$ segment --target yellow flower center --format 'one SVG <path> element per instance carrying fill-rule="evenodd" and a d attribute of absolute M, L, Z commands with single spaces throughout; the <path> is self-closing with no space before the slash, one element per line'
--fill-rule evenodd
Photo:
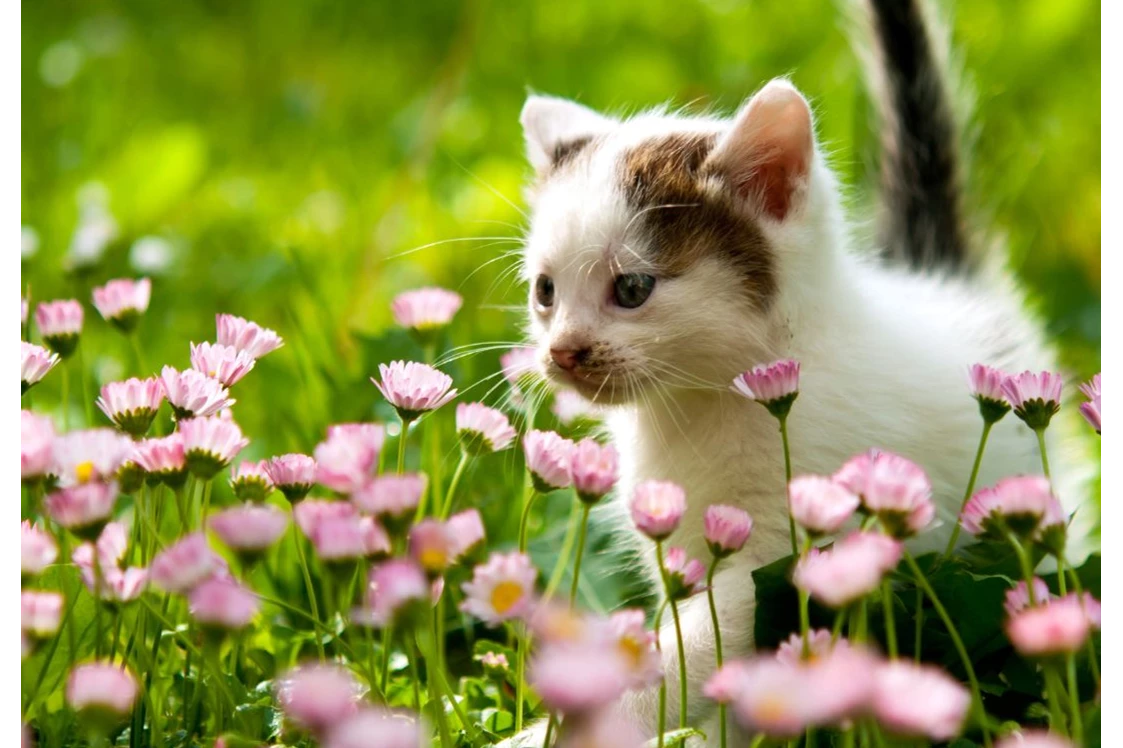
<path fill-rule="evenodd" d="M 92 461 L 86 461 L 78 464 L 75 468 L 75 473 L 78 483 L 88 483 L 93 477 L 95 469 L 94 465 Z"/>
<path fill-rule="evenodd" d="M 491 594 L 491 605 L 498 614 L 503 615 L 513 607 L 523 596 L 524 592 L 522 587 L 519 583 L 507 580 L 503 581 L 496 585 Z"/>
<path fill-rule="evenodd" d="M 766 696 L 760 700 L 755 711 L 757 719 L 755 721 L 766 724 L 782 720 L 789 714 L 787 703 L 784 699 L 777 696 Z"/>
<path fill-rule="evenodd" d="M 638 667 L 645 652 L 644 648 L 636 638 L 627 635 L 619 640 L 618 645 L 622 653 L 633 668 Z"/>
<path fill-rule="evenodd" d="M 448 561 L 447 555 L 442 549 L 434 547 L 423 550 L 420 554 L 419 560 L 422 567 L 428 571 L 442 571 L 446 568 Z"/>

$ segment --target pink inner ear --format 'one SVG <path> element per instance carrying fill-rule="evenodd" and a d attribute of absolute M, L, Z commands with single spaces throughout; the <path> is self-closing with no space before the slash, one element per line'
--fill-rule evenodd
<path fill-rule="evenodd" d="M 774 80 L 760 91 L 738 115 L 730 132 L 715 150 L 710 159 L 714 167 L 725 174 L 738 194 L 747 199 L 755 201 L 763 212 L 777 220 L 783 220 L 791 209 L 795 191 L 808 175 L 813 153 L 813 141 L 810 111 L 804 99 L 789 83 Z"/>

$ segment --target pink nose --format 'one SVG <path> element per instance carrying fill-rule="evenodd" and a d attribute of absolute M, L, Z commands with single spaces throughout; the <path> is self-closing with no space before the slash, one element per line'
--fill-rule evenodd
<path fill-rule="evenodd" d="M 577 367 L 583 361 L 587 354 L 587 349 L 557 349 L 551 348 L 550 353 L 553 360 L 563 370 L 570 371 Z"/>

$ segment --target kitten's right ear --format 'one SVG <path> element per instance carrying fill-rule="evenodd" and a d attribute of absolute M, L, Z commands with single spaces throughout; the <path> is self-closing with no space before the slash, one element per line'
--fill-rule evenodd
<path fill-rule="evenodd" d="M 527 99 L 520 116 L 526 141 L 528 158 L 535 170 L 541 173 L 548 170 L 569 153 L 590 138 L 608 131 L 614 125 L 615 121 L 573 101 L 547 96 L 532 95 Z"/>

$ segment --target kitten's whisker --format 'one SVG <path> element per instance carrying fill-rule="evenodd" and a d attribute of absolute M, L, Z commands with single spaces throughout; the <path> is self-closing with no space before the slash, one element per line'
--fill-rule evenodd
<path fill-rule="evenodd" d="M 473 179 L 486 188 L 493 194 L 512 208 L 525 220 L 530 221 L 530 216 L 496 188 L 481 178 L 458 161 L 453 156 L 448 157 L 460 168 Z"/>
<path fill-rule="evenodd" d="M 397 253 L 389 255 L 385 258 L 388 260 L 398 259 L 423 250 L 450 243 L 484 241 L 489 241 L 500 243 L 508 242 L 521 244 L 521 239 L 515 237 L 493 236 L 485 236 L 483 237 L 465 237 L 444 239 L 419 246 Z M 487 247 L 477 247 L 474 249 L 481 249 Z M 488 246 L 495 246 L 495 244 L 487 245 Z"/>

